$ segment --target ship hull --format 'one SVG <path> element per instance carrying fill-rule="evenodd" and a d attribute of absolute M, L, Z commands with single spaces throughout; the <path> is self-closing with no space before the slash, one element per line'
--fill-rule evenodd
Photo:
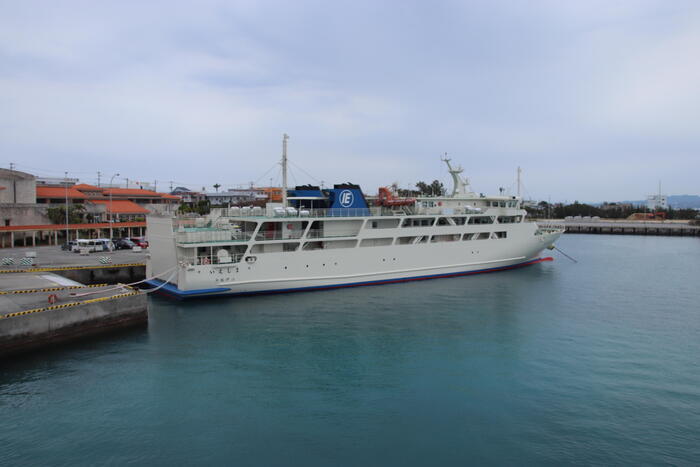
<path fill-rule="evenodd" d="M 503 265 L 492 267 L 482 267 L 474 266 L 470 269 L 456 271 L 452 268 L 427 268 L 432 270 L 445 269 L 440 272 L 434 272 L 430 274 L 412 275 L 416 273 L 408 271 L 396 274 L 395 277 L 387 277 L 388 273 L 368 274 L 379 278 L 364 280 L 354 280 L 350 278 L 340 281 L 336 278 L 301 279 L 282 281 L 259 281 L 255 288 L 248 284 L 231 284 L 224 287 L 216 287 L 186 290 L 179 289 L 176 285 L 156 279 L 148 280 L 147 284 L 157 289 L 156 291 L 162 295 L 181 300 L 206 297 L 222 297 L 303 292 L 355 287 L 374 286 L 463 276 L 504 271 L 534 265 L 539 263 L 554 260 L 550 257 L 539 257 L 517 262 L 511 260 L 500 261 Z"/>

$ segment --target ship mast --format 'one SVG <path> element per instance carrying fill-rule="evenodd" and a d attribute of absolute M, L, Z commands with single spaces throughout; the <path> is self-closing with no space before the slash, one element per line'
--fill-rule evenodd
<path fill-rule="evenodd" d="M 287 206 L 287 143 L 289 136 L 285 133 L 283 136 L 283 142 L 282 159 L 281 163 L 282 167 L 282 203 L 284 208 L 288 207 Z"/>
<path fill-rule="evenodd" d="M 467 186 L 468 182 L 465 178 L 464 180 L 459 176 L 463 171 L 462 167 L 453 168 L 450 163 L 451 159 L 447 157 L 447 153 L 445 153 L 445 157 L 440 159 L 445 162 L 448 168 L 448 171 L 451 175 L 453 179 L 453 190 L 451 196 L 454 197 L 457 195 L 466 195 L 468 192 Z"/>
<path fill-rule="evenodd" d="M 522 171 L 521 167 L 518 166 L 517 171 L 517 197 L 520 198 L 521 196 L 521 175 Z"/>

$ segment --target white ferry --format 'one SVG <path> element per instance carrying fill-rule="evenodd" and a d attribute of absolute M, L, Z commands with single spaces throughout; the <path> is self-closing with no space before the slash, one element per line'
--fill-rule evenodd
<path fill-rule="evenodd" d="M 237 207 L 214 209 L 208 217 L 193 218 L 148 216 L 147 224 L 150 255 L 147 262 L 148 283 L 163 292 L 181 299 L 194 297 L 288 292 L 382 284 L 457 276 L 510 269 L 549 260 L 539 256 L 547 248 L 551 249 L 564 230 L 541 227 L 526 219 L 526 211 L 521 208 L 521 198 L 516 196 L 486 196 L 471 191 L 467 180 L 461 177 L 462 168 L 452 168 L 449 159 L 444 159 L 455 184 L 450 195 L 398 200 L 385 188 L 372 206 L 368 203 L 359 186 L 351 184 L 336 185 L 331 189 L 303 185 L 288 191 L 286 180 L 286 135 L 284 136 L 282 162 L 283 184 L 281 203 L 269 203 L 264 207 Z"/>

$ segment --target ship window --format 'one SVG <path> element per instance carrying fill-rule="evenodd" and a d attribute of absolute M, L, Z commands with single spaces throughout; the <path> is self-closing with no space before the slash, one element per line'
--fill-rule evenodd
<path fill-rule="evenodd" d="M 472 240 L 475 234 L 471 233 L 465 233 L 463 236 L 463 240 L 466 241 Z"/>
<path fill-rule="evenodd" d="M 501 231 L 499 232 L 495 232 L 495 238 L 501 239 L 506 238 L 507 238 L 507 232 L 505 231 Z"/>
<path fill-rule="evenodd" d="M 393 238 L 375 238 L 373 239 L 363 239 L 360 244 L 360 247 L 368 247 L 385 246 L 393 244 Z"/>
<path fill-rule="evenodd" d="M 460 235 L 458 234 L 449 234 L 447 235 L 433 235 L 431 238 L 431 243 L 446 242 L 458 241 L 460 239 Z"/>
<path fill-rule="evenodd" d="M 353 248 L 357 245 L 357 240 L 327 240 L 323 241 L 310 241 L 305 243 L 302 249 L 306 251 L 315 250 L 326 249 Z"/>
<path fill-rule="evenodd" d="M 395 242 L 395 245 L 406 245 L 419 244 L 423 244 L 427 243 L 429 236 L 406 236 L 404 237 L 398 237 Z"/>
<path fill-rule="evenodd" d="M 412 227 L 431 226 L 433 222 L 433 218 L 406 218 L 401 225 L 403 227 Z"/>
<path fill-rule="evenodd" d="M 490 216 L 473 216 L 469 218 L 468 224 L 491 224 L 494 222 L 494 218 Z"/>
<path fill-rule="evenodd" d="M 380 219 L 369 221 L 368 220 L 367 229 L 391 229 L 399 227 L 401 219 L 394 218 L 392 219 Z"/>
<path fill-rule="evenodd" d="M 289 242 L 287 243 L 273 243 L 255 244 L 251 249 L 251 254 L 274 253 L 288 252 L 292 252 L 297 250 L 299 246 L 299 242 Z"/>
<path fill-rule="evenodd" d="M 475 234 L 474 240 L 486 240 L 490 238 L 490 233 L 486 232 L 480 232 L 482 233 Z"/>

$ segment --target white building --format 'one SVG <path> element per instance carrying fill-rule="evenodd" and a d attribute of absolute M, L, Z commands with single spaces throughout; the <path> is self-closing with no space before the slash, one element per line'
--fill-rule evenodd
<path fill-rule="evenodd" d="M 667 210 L 669 207 L 667 197 L 667 195 L 657 194 L 652 195 L 648 195 L 646 204 L 648 210 Z"/>

